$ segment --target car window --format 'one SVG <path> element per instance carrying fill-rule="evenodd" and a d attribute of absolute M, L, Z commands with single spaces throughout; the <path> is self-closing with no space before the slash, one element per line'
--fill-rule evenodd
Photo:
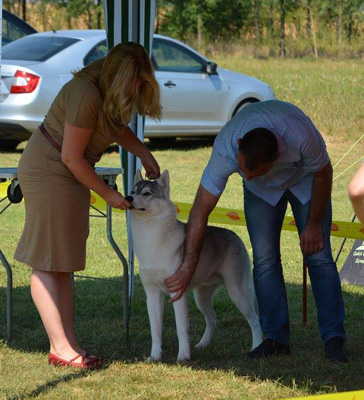
<path fill-rule="evenodd" d="M 96 45 L 86 56 L 84 59 L 84 65 L 86 66 L 92 62 L 104 57 L 106 57 L 108 49 L 107 48 L 106 40 L 104 40 Z"/>
<path fill-rule="evenodd" d="M 153 49 L 152 53 L 157 71 L 183 72 L 188 73 L 200 73 L 204 72 L 204 62 L 196 55 L 188 50 L 177 44 L 163 40 L 155 40 L 153 42 Z"/>
<path fill-rule="evenodd" d="M 36 32 L 36 30 L 20 19 L 3 9 L 2 30 L 2 42 L 3 46 L 6 44 L 30 34 Z"/>
<path fill-rule="evenodd" d="M 52 36 L 42 37 L 30 35 L 21 39 L 8 44 L 3 47 L 2 56 L 3 59 L 25 60 L 34 61 L 44 61 L 78 41 L 79 39 L 64 37 L 58 37 Z"/>
<path fill-rule="evenodd" d="M 28 33 L 24 32 L 21 26 L 11 22 L 4 19 L 3 18 L 2 25 L 2 37 L 3 45 L 27 35 Z"/>

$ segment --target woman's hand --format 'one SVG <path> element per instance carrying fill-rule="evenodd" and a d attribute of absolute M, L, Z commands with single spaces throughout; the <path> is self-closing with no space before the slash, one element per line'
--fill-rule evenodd
<path fill-rule="evenodd" d="M 129 127 L 125 127 L 124 134 L 116 141 L 119 145 L 129 152 L 130 152 L 140 159 L 144 168 L 146 172 L 146 177 L 149 179 L 155 179 L 160 177 L 160 168 L 157 162 L 153 156 L 150 151 L 140 139 L 135 136 L 133 132 Z"/>
<path fill-rule="evenodd" d="M 110 188 L 109 189 L 102 197 L 111 207 L 116 208 L 123 210 L 127 210 L 131 207 L 131 203 L 126 200 L 120 193 Z"/>
<path fill-rule="evenodd" d="M 146 177 L 149 179 L 155 179 L 160 177 L 160 168 L 158 163 L 152 154 L 148 151 L 148 154 L 142 159 L 141 160 L 143 166 L 146 172 Z"/>

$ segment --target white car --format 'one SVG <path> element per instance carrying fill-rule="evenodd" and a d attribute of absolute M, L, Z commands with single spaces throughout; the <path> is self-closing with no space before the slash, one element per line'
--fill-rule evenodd
<path fill-rule="evenodd" d="M 258 79 L 221 68 L 190 47 L 176 40 L 160 35 L 154 35 L 152 58 L 157 79 L 160 85 L 163 111 L 162 121 L 158 122 L 147 118 L 145 128 L 145 136 L 155 143 L 171 142 L 177 137 L 214 136 L 231 117 L 244 106 L 253 102 L 275 99 L 275 95 L 271 87 Z M 2 58 L 0 108 L 0 132 L 1 148 L 15 148 L 19 142 L 28 139 L 30 135 L 43 120 L 53 100 L 63 85 L 72 78 L 72 72 L 107 54 L 106 35 L 105 30 L 66 30 L 64 31 L 35 33 L 3 46 Z"/>

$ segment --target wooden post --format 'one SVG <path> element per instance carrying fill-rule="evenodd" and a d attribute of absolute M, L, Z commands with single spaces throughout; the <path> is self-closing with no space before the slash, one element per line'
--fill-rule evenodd
<path fill-rule="evenodd" d="M 303 262 L 303 294 L 302 298 L 303 302 L 302 313 L 303 321 L 303 325 L 307 325 L 307 267 L 304 261 Z"/>

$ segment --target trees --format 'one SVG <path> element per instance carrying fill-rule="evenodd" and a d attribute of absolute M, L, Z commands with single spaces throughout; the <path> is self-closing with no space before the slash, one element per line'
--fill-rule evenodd
<path fill-rule="evenodd" d="M 271 51 L 267 54 L 280 56 L 305 55 L 309 54 L 319 56 L 330 47 L 339 50 L 344 47 L 355 46 L 360 47 L 360 40 L 364 34 L 364 0 L 156 0 L 157 9 L 156 18 L 156 32 L 177 38 L 195 45 L 200 49 L 204 43 L 214 44 L 219 43 L 247 43 L 258 48 L 268 47 Z M 4 7 L 26 19 L 37 10 L 40 19 L 43 23 L 43 31 L 53 25 L 57 28 L 104 28 L 102 0 L 3 0 Z M 297 49 L 294 55 L 292 48 Z"/>

